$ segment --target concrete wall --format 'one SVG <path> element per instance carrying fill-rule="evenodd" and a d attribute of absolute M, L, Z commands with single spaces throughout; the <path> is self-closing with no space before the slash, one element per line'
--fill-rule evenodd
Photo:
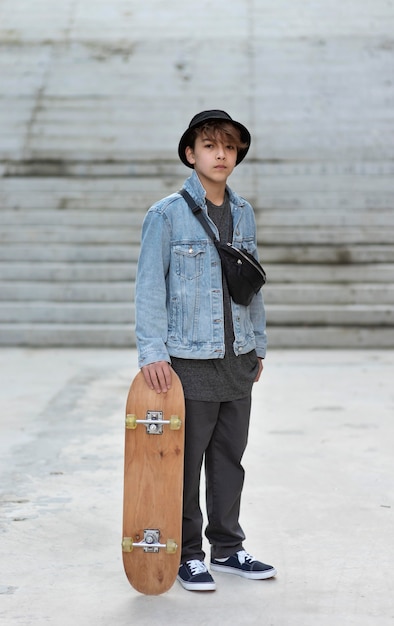
<path fill-rule="evenodd" d="M 174 159 L 177 141 L 187 122 L 197 110 L 212 107 L 224 108 L 246 123 L 253 132 L 252 158 L 259 162 L 312 163 L 326 163 L 325 173 L 339 174 L 362 163 L 372 163 L 371 175 L 384 175 L 393 159 L 394 71 L 394 6 L 391 0 L 337 0 L 292 2 L 288 0 L 171 2 L 119 0 L 1 0 L 0 5 L 0 37 L 2 44 L 1 158 L 19 161 L 32 158 L 109 159 Z"/>

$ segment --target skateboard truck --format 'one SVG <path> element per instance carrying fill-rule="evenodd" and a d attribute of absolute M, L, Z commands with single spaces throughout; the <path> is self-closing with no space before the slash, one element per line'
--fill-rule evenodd
<path fill-rule="evenodd" d="M 135 547 L 139 547 L 144 549 L 144 552 L 158 553 L 160 549 L 165 549 L 168 554 L 175 554 L 178 547 L 177 543 L 173 539 L 168 539 L 166 543 L 160 543 L 160 530 L 156 529 L 146 529 L 144 532 L 144 540 L 139 542 L 135 543 L 131 537 L 124 537 L 122 543 L 123 552 L 132 552 Z"/>
<path fill-rule="evenodd" d="M 145 424 L 147 434 L 152 435 L 159 435 L 163 434 L 163 425 L 169 425 L 171 430 L 179 430 L 181 427 L 181 419 L 176 415 L 171 415 L 170 419 L 168 420 L 163 419 L 163 411 L 154 411 L 148 410 L 146 414 L 146 420 L 137 419 L 137 416 L 133 414 L 128 414 L 126 417 L 126 429 L 135 429 L 138 424 Z"/>

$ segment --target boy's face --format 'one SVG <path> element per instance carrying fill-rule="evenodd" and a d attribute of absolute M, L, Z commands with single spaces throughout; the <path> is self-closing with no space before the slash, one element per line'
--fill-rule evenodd
<path fill-rule="evenodd" d="M 237 147 L 232 141 L 221 134 L 210 138 L 203 133 L 197 136 L 195 141 L 194 148 L 188 146 L 185 151 L 188 162 L 192 164 L 202 183 L 214 183 L 221 184 L 225 183 L 235 167 L 237 158 Z"/>

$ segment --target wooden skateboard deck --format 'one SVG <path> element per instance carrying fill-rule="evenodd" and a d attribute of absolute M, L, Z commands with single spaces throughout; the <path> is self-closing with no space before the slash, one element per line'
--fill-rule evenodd
<path fill-rule="evenodd" d="M 179 569 L 181 550 L 185 408 L 182 385 L 178 376 L 172 370 L 172 383 L 169 392 L 158 394 L 149 388 L 141 372 L 134 378 L 129 391 L 126 408 L 123 525 L 122 549 L 124 569 L 130 583 L 136 590 L 144 594 L 157 595 L 166 591 L 173 585 Z"/>

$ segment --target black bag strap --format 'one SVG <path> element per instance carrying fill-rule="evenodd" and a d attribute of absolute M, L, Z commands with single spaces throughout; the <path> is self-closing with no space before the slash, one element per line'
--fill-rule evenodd
<path fill-rule="evenodd" d="M 253 266 L 254 269 L 260 276 L 263 285 L 266 281 L 266 275 L 264 270 L 257 260 L 253 256 L 243 249 L 234 248 L 231 243 L 227 243 L 227 247 L 219 241 L 209 225 L 203 214 L 202 209 L 194 200 L 190 194 L 183 188 L 178 192 L 185 200 L 195 216 L 213 241 L 222 261 L 222 251 L 225 249 L 236 258 L 239 264 L 241 257 L 241 262 L 246 262 L 248 266 Z M 224 275 L 226 278 L 226 272 L 224 268 Z"/>
<path fill-rule="evenodd" d="M 189 206 L 195 216 L 201 224 L 207 233 L 212 239 L 215 244 L 216 245 L 220 243 L 215 234 L 210 227 L 202 212 L 202 208 L 198 205 L 196 203 L 190 194 L 183 188 L 179 192 L 183 197 Z"/>

